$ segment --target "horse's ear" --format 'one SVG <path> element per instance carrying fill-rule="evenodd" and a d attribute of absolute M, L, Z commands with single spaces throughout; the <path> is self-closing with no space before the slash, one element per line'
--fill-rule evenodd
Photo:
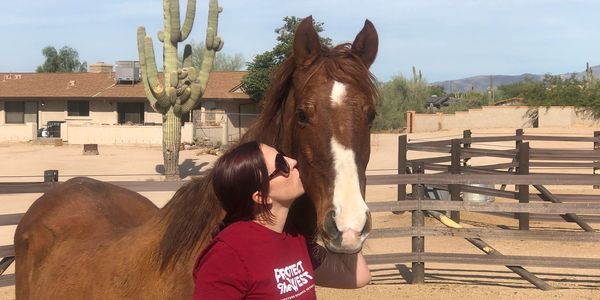
<path fill-rule="evenodd" d="M 301 66 L 310 66 L 318 56 L 321 48 L 319 37 L 317 31 L 314 29 L 312 16 L 308 16 L 299 24 L 294 36 L 293 49 L 293 54 L 296 65 Z"/>
<path fill-rule="evenodd" d="M 378 35 L 376 30 L 373 24 L 367 19 L 365 23 L 363 28 L 356 37 L 352 45 L 352 51 L 361 58 L 366 67 L 369 68 L 374 61 L 376 57 L 378 49 Z"/>

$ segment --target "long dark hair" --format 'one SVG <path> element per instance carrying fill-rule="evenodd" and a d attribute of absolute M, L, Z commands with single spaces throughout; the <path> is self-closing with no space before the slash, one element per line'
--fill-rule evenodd
<path fill-rule="evenodd" d="M 267 211 L 267 220 L 271 221 L 273 217 L 266 202 L 269 192 L 269 186 L 268 173 L 259 142 L 254 141 L 242 144 L 230 150 L 218 159 L 213 169 L 204 176 L 192 179 L 176 192 L 174 196 L 161 211 L 162 216 L 160 222 L 164 224 L 165 231 L 161 239 L 157 255 L 160 261 L 160 270 L 164 271 L 172 262 L 181 259 L 189 259 L 192 254 L 205 247 L 219 230 L 235 221 L 253 219 L 257 211 Z M 252 199 L 252 194 L 257 191 L 261 192 L 262 204 L 256 208 Z"/>
<path fill-rule="evenodd" d="M 269 194 L 269 185 L 268 172 L 262 151 L 261 151 L 259 142 L 252 141 L 240 145 L 229 151 L 218 159 L 214 165 L 212 182 L 214 191 L 226 212 L 226 215 L 223 221 L 224 225 L 243 220 L 250 220 L 254 219 L 257 212 L 252 196 L 256 191 L 260 192 L 262 202 L 257 209 L 270 212 L 269 207 L 266 200 Z"/>

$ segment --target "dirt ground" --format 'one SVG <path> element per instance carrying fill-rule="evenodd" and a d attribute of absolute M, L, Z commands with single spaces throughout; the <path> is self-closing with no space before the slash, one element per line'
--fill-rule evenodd
<path fill-rule="evenodd" d="M 317 288 L 317 293 L 320 299 L 464 299 L 600 299 L 600 270 L 526 268 L 557 289 L 547 292 L 540 291 L 503 266 L 495 266 L 427 263 L 424 285 L 410 285 L 410 264 L 370 265 L 373 279 L 367 287 L 357 290 L 345 290 Z M 99 146 L 100 156 L 82 156 L 82 145 L 45 146 L 14 143 L 0 145 L 0 182 L 31 181 L 41 181 L 44 169 L 58 169 L 61 181 L 73 176 L 85 175 L 102 180 L 161 180 L 162 162 L 161 148 Z M 600 243 L 570 243 L 551 241 L 498 240 L 485 240 L 504 254 L 600 258 Z M 367 174 L 396 174 L 397 156 L 397 134 L 372 134 L 372 152 Z M 427 252 L 453 252 L 479 254 L 478 250 L 463 239 L 443 237 L 427 237 L 425 243 Z M 369 254 L 411 252 L 410 238 L 393 238 L 389 239 L 368 239 L 362 252 Z M 217 157 L 209 155 L 196 155 L 197 150 L 187 150 L 180 153 L 182 176 L 197 175 L 207 169 Z M 463 226 L 507 227 L 512 228 L 518 227 L 515 219 L 473 213 L 462 213 Z M 20 194 L 16 195 L 0 195 L 0 214 L 20 213 L 25 211 L 40 194 Z M 410 227 L 411 214 L 373 213 L 373 228 Z M 396 201 L 396 186 L 367 186 L 367 202 Z M 594 129 L 556 129 L 528 129 L 525 133 L 585 136 L 592 136 Z M 461 137 L 463 132 L 455 131 L 409 135 L 409 141 L 420 141 Z M 571 223 L 531 221 L 531 228 L 537 230 L 578 230 Z M 591 149 L 591 143 L 570 143 L 536 142 L 531 147 L 585 149 Z M 548 187 L 552 192 L 598 194 L 600 200 L 600 190 L 594 190 L 587 186 L 556 187 Z M 160 206 L 164 205 L 174 192 L 148 192 L 143 194 Z M 12 245 L 12 238 L 16 226 L 2 226 L 0 230 L 0 245 Z M 473 130 L 473 136 L 504 135 L 514 135 L 514 129 L 496 129 L 492 130 Z M 479 144 L 480 148 L 505 149 L 514 147 L 514 142 Z M 14 299 L 14 286 L 0 287 L 0 299 Z M 505 161 L 486 158 L 470 161 L 474 165 Z M 409 159 L 433 156 L 429 153 L 409 152 Z M 436 220 L 427 218 L 426 226 L 441 227 Z M 0 284 L 14 273 L 13 266 L 0 279 Z M 590 173 L 590 170 L 569 170 L 575 173 Z M 544 169 L 531 172 L 548 172 L 557 171 Z M 593 227 L 600 228 L 600 223 L 591 223 Z"/>

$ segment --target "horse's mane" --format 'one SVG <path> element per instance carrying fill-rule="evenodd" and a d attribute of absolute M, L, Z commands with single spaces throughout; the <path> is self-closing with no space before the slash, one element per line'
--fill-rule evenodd
<path fill-rule="evenodd" d="M 342 44 L 330 49 L 322 45 L 320 56 L 309 66 L 298 68 L 292 55 L 285 60 L 273 74 L 265 97 L 263 111 L 249 131 L 240 139 L 240 143 L 253 140 L 280 147 L 277 136 L 281 127 L 280 119 L 288 94 L 292 88 L 302 90 L 313 75 L 322 68 L 331 79 L 354 86 L 369 99 L 373 105 L 377 97 L 377 91 L 375 78 L 357 55 L 351 50 L 351 44 Z M 202 249 L 212 240 L 224 215 L 222 208 L 213 190 L 212 183 L 212 173 L 210 170 L 205 176 L 194 178 L 177 191 L 173 197 L 161 211 L 162 216 L 160 221 L 165 229 L 157 253 L 162 271 L 173 262 L 178 261 L 182 258 L 190 259 L 192 254 L 197 253 L 198 247 Z M 301 197 L 292 208 L 290 221 L 305 228 L 297 228 L 304 234 L 311 235 L 315 233 L 316 224 L 304 224 L 308 223 L 316 223 L 314 207 L 307 197 Z M 293 87 L 293 75 L 300 68 L 308 74 L 301 87 Z M 266 140 L 274 137 L 276 140 Z"/>
<path fill-rule="evenodd" d="M 205 176 L 193 178 L 176 192 L 172 199 L 161 210 L 162 216 L 159 221 L 165 229 L 164 233 L 160 241 L 157 255 L 160 262 L 160 270 L 163 271 L 172 262 L 177 261 L 182 258 L 186 259 L 190 259 L 192 254 L 196 253 L 196 245 L 203 247 L 209 243 L 218 230 L 218 226 L 223 216 L 222 208 L 213 190 L 212 183 L 212 173 L 210 170 Z"/>

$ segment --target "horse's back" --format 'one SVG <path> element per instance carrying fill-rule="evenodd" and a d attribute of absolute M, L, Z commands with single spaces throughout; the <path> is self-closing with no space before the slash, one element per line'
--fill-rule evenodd
<path fill-rule="evenodd" d="M 52 269 L 54 266 L 45 266 L 46 262 L 55 261 L 48 256 L 62 257 L 71 255 L 65 251 L 76 251 L 80 247 L 89 249 L 91 243 L 99 245 L 102 241 L 123 233 L 142 224 L 157 213 L 158 209 L 151 201 L 137 193 L 114 185 L 88 178 L 78 177 L 69 180 L 51 189 L 35 201 L 25 214 L 17 227 L 15 235 L 16 273 L 16 291 L 18 299 L 29 299 L 29 287 L 35 286 L 40 276 L 38 272 L 42 269 Z"/>

